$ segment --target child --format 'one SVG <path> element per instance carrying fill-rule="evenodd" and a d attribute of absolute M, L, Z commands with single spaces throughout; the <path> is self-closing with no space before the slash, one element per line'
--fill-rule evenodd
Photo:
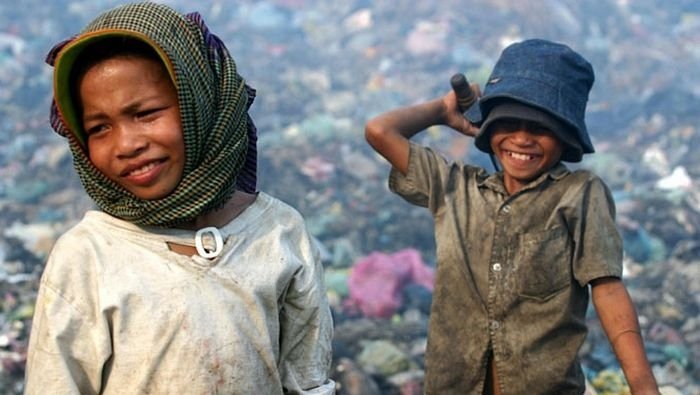
<path fill-rule="evenodd" d="M 54 102 L 52 123 L 56 131 L 67 138 L 81 182 L 102 211 L 91 211 L 56 242 L 42 277 L 30 339 L 26 378 L 26 393 L 122 393 L 333 394 L 335 385 L 327 376 L 331 360 L 332 322 L 325 292 L 319 254 L 298 211 L 255 188 L 255 128 L 247 113 L 256 92 L 245 84 L 223 43 L 207 29 L 198 13 L 183 15 L 164 5 L 141 3 L 122 6 L 101 14 L 77 36 L 56 46 L 47 60 L 54 66 Z"/>
<path fill-rule="evenodd" d="M 645 354 L 635 311 L 621 279 L 622 246 L 614 221 L 614 204 L 609 191 L 600 179 L 586 170 L 569 171 L 560 161 L 579 162 L 583 154 L 593 152 L 584 121 L 585 106 L 594 77 L 590 63 L 566 46 L 542 40 L 529 40 L 506 47 L 496 65 L 481 97 L 469 114 L 485 116 L 470 123 L 461 113 L 454 91 L 434 100 L 381 114 L 366 124 L 367 142 L 391 163 L 390 188 L 411 203 L 428 208 L 433 213 L 437 246 L 437 269 L 426 356 L 426 394 L 583 394 L 586 386 L 577 353 L 586 336 L 585 317 L 591 285 L 593 303 L 634 394 L 658 392 Z M 448 162 L 432 150 L 407 140 L 432 125 L 445 125 L 474 138 L 477 148 L 496 156 L 504 170 L 490 175 L 482 168 Z"/>

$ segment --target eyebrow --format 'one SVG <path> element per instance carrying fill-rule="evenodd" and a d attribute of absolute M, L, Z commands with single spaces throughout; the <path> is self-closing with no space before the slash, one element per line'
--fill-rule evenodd
<path fill-rule="evenodd" d="M 83 110 L 82 118 L 82 122 L 84 123 L 98 120 L 104 117 L 104 114 L 101 112 L 93 114 L 90 114 L 86 116 L 84 111 Z"/>
<path fill-rule="evenodd" d="M 138 101 L 133 102 L 129 104 L 120 110 L 120 114 L 127 114 L 137 112 L 145 105 L 143 104 L 152 100 L 157 99 L 158 96 L 154 96 L 152 97 L 148 97 Z M 83 110 L 83 122 L 93 121 L 98 120 L 106 116 L 102 111 L 92 114 L 85 115 Z"/>

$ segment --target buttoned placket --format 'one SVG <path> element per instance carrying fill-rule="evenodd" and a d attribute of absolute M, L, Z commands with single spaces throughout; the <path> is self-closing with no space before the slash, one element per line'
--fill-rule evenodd
<path fill-rule="evenodd" d="M 503 301 L 506 295 L 503 295 L 505 284 L 504 270 L 508 264 L 508 248 L 504 248 L 507 244 L 508 237 L 512 215 L 511 197 L 501 204 L 496 215 L 494 234 L 488 273 L 489 283 L 488 299 L 487 308 L 489 316 L 488 328 L 491 341 L 491 346 L 493 354 L 493 359 L 499 378 L 500 384 L 505 386 L 507 378 L 503 376 L 503 370 L 500 365 L 503 363 L 504 352 L 503 354 L 504 346 L 502 339 L 503 325 L 502 319 L 503 313 Z"/>

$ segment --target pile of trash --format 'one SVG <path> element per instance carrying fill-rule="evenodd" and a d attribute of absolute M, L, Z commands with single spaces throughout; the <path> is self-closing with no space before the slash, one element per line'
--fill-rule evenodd
<path fill-rule="evenodd" d="M 567 43 L 587 57 L 596 69 L 596 82 L 590 98 L 587 122 L 597 152 L 578 165 L 596 171 L 611 188 L 617 205 L 617 219 L 625 244 L 625 280 L 638 312 L 649 359 L 665 394 L 700 394 L 700 156 L 692 154 L 693 146 L 700 146 L 700 49 L 700 3 L 690 0 L 670 2 L 601 0 L 596 2 L 491 0 L 425 2 L 405 1 L 241 0 L 234 4 L 220 0 L 185 1 L 169 0 L 168 4 L 184 12 L 200 11 L 210 28 L 228 45 L 243 76 L 259 93 L 251 112 L 259 131 L 259 188 L 295 206 L 306 218 L 311 232 L 322 246 L 327 286 L 336 324 L 332 377 L 339 383 L 338 394 L 422 394 L 424 353 L 435 260 L 432 220 L 426 210 L 411 206 L 387 190 L 388 164 L 364 143 L 363 124 L 379 112 L 433 98 L 448 91 L 450 75 L 463 71 L 471 81 L 483 84 L 503 47 L 518 40 L 537 36 Z M 51 96 L 51 69 L 40 61 L 53 44 L 70 36 L 101 11 L 120 3 L 114 0 L 23 0 L 20 4 L 0 3 L 0 303 L 0 393 L 22 393 L 28 336 L 39 277 L 53 242 L 92 206 L 73 172 L 70 153 L 64 141 L 49 130 L 48 107 Z M 581 355 L 591 394 L 624 394 L 629 390 L 592 307 L 588 318 L 590 331 Z M 434 147 L 446 156 L 491 168 L 489 158 L 475 150 L 471 140 L 438 126 L 416 136 L 415 141 Z"/>

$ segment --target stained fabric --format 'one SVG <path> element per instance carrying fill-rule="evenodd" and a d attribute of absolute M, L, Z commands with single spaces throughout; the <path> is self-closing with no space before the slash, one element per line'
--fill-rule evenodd
<path fill-rule="evenodd" d="M 587 332 L 585 319 L 589 298 L 588 284 L 596 278 L 622 276 L 622 244 L 614 221 L 615 209 L 611 194 L 600 178 L 585 170 L 570 171 L 561 163 L 541 175 L 515 194 L 509 196 L 503 183 L 502 173 L 488 174 L 484 169 L 446 160 L 432 149 L 411 143 L 408 172 L 405 176 L 393 169 L 389 181 L 391 190 L 413 204 L 427 208 L 434 216 L 437 264 L 426 351 L 425 394 L 482 394 L 487 374 L 487 362 L 490 354 L 496 368 L 501 394 L 583 394 L 585 385 L 578 354 Z"/>
<path fill-rule="evenodd" d="M 79 223 L 59 239 L 47 263 L 37 301 L 27 360 L 26 394 L 271 394 L 329 395 L 334 393 L 334 382 L 327 377 L 331 362 L 332 319 L 326 296 L 319 250 L 310 236 L 299 212 L 261 191 L 252 205 L 219 230 L 225 240 L 222 253 L 212 260 L 196 256 L 186 256 L 169 250 L 168 243 L 193 245 L 196 232 L 188 230 L 140 227 L 96 211 L 89 211 Z"/>

